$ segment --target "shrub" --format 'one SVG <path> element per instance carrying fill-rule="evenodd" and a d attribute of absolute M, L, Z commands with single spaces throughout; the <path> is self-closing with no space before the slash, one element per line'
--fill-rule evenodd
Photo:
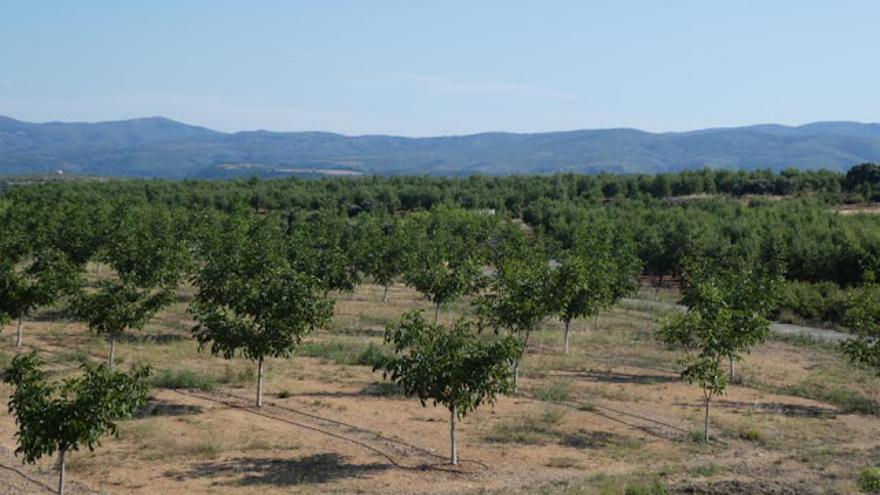
<path fill-rule="evenodd" d="M 247 366 L 237 371 L 231 366 L 227 365 L 224 369 L 223 374 L 216 378 L 219 383 L 234 386 L 240 386 L 247 383 L 252 383 L 256 378 L 256 372 L 254 366 Z"/>
<path fill-rule="evenodd" d="M 368 347 L 363 350 L 357 358 L 355 364 L 365 366 L 369 366 L 378 368 L 382 368 L 389 358 L 389 354 L 385 352 L 382 348 L 372 343 L 370 343 Z"/>
<path fill-rule="evenodd" d="M 741 432 L 739 436 L 743 440 L 751 442 L 756 442 L 760 443 L 763 442 L 764 438 L 763 434 L 758 430 L 754 429 L 750 429 Z"/>
<path fill-rule="evenodd" d="M 80 365 L 87 363 L 91 361 L 91 355 L 87 352 L 83 350 L 77 350 L 69 351 L 65 350 L 58 353 L 58 357 L 59 361 L 67 363 L 72 363 Z"/>
<path fill-rule="evenodd" d="M 185 369 L 177 370 L 164 370 L 151 378 L 150 383 L 153 387 L 171 389 L 195 389 L 205 391 L 212 391 L 216 385 L 216 379 L 212 376 Z"/>
<path fill-rule="evenodd" d="M 569 400 L 571 395 L 571 388 L 569 382 L 558 381 L 554 381 L 544 387 L 545 388 L 540 389 L 536 395 L 539 400 L 551 402 L 563 402 Z"/>
<path fill-rule="evenodd" d="M 858 480 L 858 485 L 863 492 L 870 493 L 876 493 L 880 492 L 880 467 L 874 466 L 868 466 L 860 474 Z"/>
<path fill-rule="evenodd" d="M 666 495 L 669 493 L 667 488 L 660 482 L 655 480 L 651 482 L 639 482 L 627 484 L 623 494 L 627 495 Z"/>
<path fill-rule="evenodd" d="M 818 322 L 841 323 L 845 313 L 850 290 L 841 289 L 838 285 L 832 282 L 822 282 L 814 283 L 795 281 L 789 281 L 783 285 L 778 295 L 778 305 L 775 318 L 782 320 L 795 320 L 799 319 L 808 322 Z M 786 315 L 793 315 L 798 318 L 792 318 Z"/>
<path fill-rule="evenodd" d="M 847 387 L 830 385 L 808 379 L 799 384 L 787 387 L 784 391 L 791 395 L 827 402 L 839 408 L 842 413 L 847 413 L 869 415 L 880 415 L 880 404 L 859 392 Z"/>

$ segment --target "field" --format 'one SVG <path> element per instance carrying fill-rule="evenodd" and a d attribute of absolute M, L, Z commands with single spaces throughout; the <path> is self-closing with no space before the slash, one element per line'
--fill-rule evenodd
<path fill-rule="evenodd" d="M 459 425 L 460 466 L 448 466 L 448 411 L 404 397 L 366 364 L 381 348 L 384 327 L 410 308 L 431 308 L 417 293 L 401 285 L 392 286 L 387 303 L 381 302 L 382 287 L 362 284 L 353 294 L 339 294 L 332 328 L 311 335 L 294 359 L 268 361 L 266 380 L 267 405 L 259 410 L 252 406 L 255 389 L 254 364 L 241 359 L 225 360 L 200 351 L 188 333 L 192 323 L 185 312 L 193 289 L 181 288 L 176 301 L 141 332 L 132 332 L 119 348 L 120 365 L 149 364 L 156 370 L 150 403 L 135 418 L 121 424 L 118 438 L 107 438 L 100 450 L 74 452 L 69 459 L 70 493 L 152 494 L 399 493 L 509 493 L 588 494 L 713 493 L 788 494 L 857 493 L 857 474 L 867 465 L 880 461 L 880 379 L 846 363 L 834 347 L 797 339 L 773 340 L 757 348 L 738 365 L 740 380 L 712 405 L 712 443 L 699 442 L 703 410 L 700 389 L 681 381 L 675 368 L 682 352 L 665 347 L 653 338 L 657 306 L 629 302 L 602 313 L 598 322 L 575 321 L 571 355 L 561 353 L 561 323 L 548 319 L 532 339 L 524 361 L 520 393 L 477 410 Z M 87 359 L 105 359 L 109 346 L 79 323 L 66 318 L 61 308 L 49 308 L 26 322 L 25 347 L 41 353 L 59 377 Z M 15 447 L 15 420 L 4 412 L 0 417 L 0 493 L 47 493 L 37 482 L 54 486 L 51 458 L 26 467 L 9 454 Z M 0 365 L 12 357 L 15 326 L 7 325 L 1 335 Z M 472 310 L 466 300 L 443 308 L 440 319 L 449 323 Z M 654 297 L 653 290 L 643 290 L 642 297 Z M 11 389 L 3 385 L 0 394 L 7 397 Z M 673 296 L 663 291 L 657 297 L 668 300 Z"/>

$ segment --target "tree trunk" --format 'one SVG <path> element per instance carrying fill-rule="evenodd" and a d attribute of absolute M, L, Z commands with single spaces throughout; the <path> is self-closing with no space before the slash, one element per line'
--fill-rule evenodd
<path fill-rule="evenodd" d="M 704 428 L 704 440 L 707 444 L 709 441 L 709 412 L 710 398 L 706 395 L 705 402 Z"/>
<path fill-rule="evenodd" d="M 456 417 L 455 408 L 454 406 L 450 408 L 450 427 L 451 455 L 450 459 L 452 465 L 457 465 L 458 461 L 457 455 L 456 436 L 456 432 L 455 428 L 456 424 Z"/>
<path fill-rule="evenodd" d="M 17 332 L 16 347 L 20 347 L 22 345 L 23 337 L 23 315 L 19 315 L 17 327 Z"/>
<path fill-rule="evenodd" d="M 435 304 L 435 316 L 434 323 L 437 324 L 439 320 L 439 315 L 440 303 L 438 302 L 436 303 Z"/>
<path fill-rule="evenodd" d="M 261 408 L 263 404 L 262 402 L 263 390 L 263 358 L 261 357 L 258 361 L 258 377 L 257 390 L 256 407 Z"/>
<path fill-rule="evenodd" d="M 663 279 L 663 275 L 661 274 L 658 279 L 657 286 L 656 284 L 655 290 L 655 294 L 659 293 L 660 287 L 661 289 Z"/>
<path fill-rule="evenodd" d="M 387 302 L 388 296 L 389 285 L 385 285 L 382 299 L 382 302 Z"/>
<path fill-rule="evenodd" d="M 569 355 L 570 332 L 570 320 L 565 320 L 564 325 L 565 325 L 564 330 L 564 353 Z"/>
<path fill-rule="evenodd" d="M 598 310 L 597 312 L 594 316 L 594 325 L 593 323 L 594 330 L 599 330 L 599 324 L 598 326 L 599 317 Z"/>
<path fill-rule="evenodd" d="M 111 369 L 115 369 L 115 365 L 116 349 L 117 345 L 116 340 L 116 336 L 111 334 L 110 339 L 110 351 L 108 359 L 108 365 Z"/>
<path fill-rule="evenodd" d="M 58 489 L 57 491 L 58 495 L 64 495 L 65 476 L 66 466 L 66 449 L 62 447 L 59 451 L 59 474 Z"/>

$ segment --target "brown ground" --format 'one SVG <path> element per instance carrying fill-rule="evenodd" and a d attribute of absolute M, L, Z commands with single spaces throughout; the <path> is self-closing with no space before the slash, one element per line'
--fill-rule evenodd
<path fill-rule="evenodd" d="M 156 389 L 142 417 L 121 423 L 119 438 L 109 438 L 96 451 L 71 454 L 70 479 L 110 494 L 441 493 L 580 493 L 623 494 L 626 485 L 657 479 L 676 493 L 856 493 L 855 480 L 862 467 L 880 461 L 880 418 L 869 414 L 846 414 L 844 410 L 870 410 L 880 398 L 880 379 L 845 364 L 831 348 L 775 341 L 761 346 L 738 365 L 744 384 L 734 386 L 712 406 L 712 429 L 717 440 L 708 446 L 694 440 L 702 422 L 701 390 L 679 380 L 674 367 L 679 354 L 652 340 L 655 313 L 618 309 L 603 314 L 598 331 L 581 321 L 575 327 L 572 355 L 560 354 L 560 324 L 550 321 L 533 339 L 525 363 L 520 395 L 500 398 L 494 407 L 484 406 L 459 425 L 459 453 L 465 459 L 457 469 L 444 464 L 448 449 L 448 412 L 395 394 L 370 367 L 353 364 L 370 341 L 380 345 L 383 327 L 407 309 L 429 306 L 404 286 L 393 287 L 388 304 L 380 302 L 381 289 L 367 285 L 352 295 L 340 295 L 334 327 L 310 338 L 309 356 L 268 362 L 266 408 L 254 410 L 252 364 L 243 360 L 227 361 L 199 352 L 187 334 L 186 292 L 178 304 L 119 348 L 123 364 L 150 363 L 157 369 L 188 369 L 212 376 L 219 384 L 214 391 Z M 40 350 L 59 375 L 89 356 L 104 357 L 108 348 L 102 340 L 89 335 L 81 324 L 46 313 L 26 323 L 26 348 Z M 48 491 L 1 466 L 21 469 L 51 485 L 51 458 L 35 467 L 23 467 L 8 455 L 15 446 L 13 418 L 2 411 L 0 421 L 0 477 L 0 493 L 44 493 Z M 14 326 L 3 328 L 0 341 L 7 358 L 12 353 Z M 443 318 L 449 321 L 470 309 L 463 302 L 446 308 Z"/>

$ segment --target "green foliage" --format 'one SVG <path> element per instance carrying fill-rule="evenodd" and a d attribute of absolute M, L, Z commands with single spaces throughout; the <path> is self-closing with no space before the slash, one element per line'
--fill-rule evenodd
<path fill-rule="evenodd" d="M 798 281 L 788 281 L 780 287 L 777 300 L 776 319 L 786 316 L 786 311 L 810 323 L 843 323 L 845 315 L 853 289 L 847 290 L 843 289 L 833 282 L 820 282 L 814 283 Z"/>
<path fill-rule="evenodd" d="M 142 329 L 157 312 L 172 302 L 175 288 L 183 273 L 190 264 L 190 255 L 186 244 L 180 241 L 184 234 L 176 217 L 167 209 L 125 205 L 115 212 L 112 224 L 104 239 L 103 260 L 116 271 L 117 277 L 99 281 L 95 290 L 84 290 L 80 292 L 74 303 L 76 313 L 88 323 L 90 329 L 96 333 L 109 336 L 111 340 L 111 362 L 112 366 L 115 341 L 126 329 Z"/>
<path fill-rule="evenodd" d="M 512 386 L 511 365 L 521 352 L 521 346 L 515 339 L 507 337 L 485 342 L 478 338 L 473 324 L 460 321 L 450 328 L 426 322 L 420 312 L 409 312 L 402 317 L 399 323 L 386 329 L 386 342 L 392 343 L 397 356 L 389 359 L 381 366 L 384 376 L 401 385 L 407 395 L 418 397 L 423 406 L 430 400 L 434 405 L 442 404 L 461 419 L 484 402 L 493 403 L 497 395 L 508 393 Z"/>
<path fill-rule="evenodd" d="M 481 320 L 481 324 L 498 332 L 504 330 L 526 341 L 530 333 L 543 320 L 551 314 L 553 297 L 550 261 L 547 253 L 539 248 L 531 248 L 517 256 L 509 256 L 502 260 L 496 268 L 496 273 L 490 280 L 488 292 L 479 296 L 476 300 L 478 314 Z"/>
<path fill-rule="evenodd" d="M 170 289 L 146 290 L 129 282 L 114 280 L 103 280 L 98 283 L 96 292 L 83 292 L 78 298 L 75 303 L 77 314 L 87 321 L 90 329 L 97 334 L 118 337 L 127 329 L 142 329 L 158 311 L 173 301 L 173 294 Z"/>
<path fill-rule="evenodd" d="M 28 238 L 23 234 L 11 239 L 15 246 L 5 246 L 3 256 L 0 260 L 0 325 L 12 318 L 23 318 L 39 307 L 54 303 L 62 295 L 74 292 L 81 283 L 79 266 L 72 261 L 61 251 L 50 246 L 40 244 L 38 239 Z"/>
<path fill-rule="evenodd" d="M 400 222 L 396 217 L 383 213 L 376 213 L 363 214 L 357 217 L 357 234 L 355 248 L 360 269 L 377 283 L 387 288 L 404 272 L 404 262 L 407 251 L 405 241 Z"/>
<path fill-rule="evenodd" d="M 539 400 L 550 402 L 563 402 L 569 400 L 571 396 L 571 385 L 566 381 L 553 381 L 537 391 L 536 396 Z"/>
<path fill-rule="evenodd" d="M 851 297 L 845 317 L 846 325 L 857 334 L 856 338 L 842 343 L 843 350 L 850 360 L 873 368 L 880 374 L 880 344 L 877 343 L 880 336 L 880 285 L 872 284 Z"/>
<path fill-rule="evenodd" d="M 860 472 L 858 479 L 859 489 L 865 493 L 877 493 L 880 489 L 880 467 L 872 466 L 868 466 Z"/>
<path fill-rule="evenodd" d="M 722 359 L 734 360 L 764 339 L 769 332 L 770 322 L 765 316 L 773 306 L 772 293 L 780 279 L 777 274 L 754 271 L 744 264 L 737 264 L 738 269 L 724 270 L 724 266 L 711 271 L 707 264 L 694 264 L 689 274 L 688 287 L 685 300 L 689 306 L 687 313 L 675 313 L 665 317 L 658 331 L 659 339 L 668 344 L 684 346 L 690 352 L 683 362 L 682 378 L 701 386 L 705 402 L 704 439 L 708 442 L 709 404 L 713 397 L 725 392 L 729 380 L 721 365 Z"/>
<path fill-rule="evenodd" d="M 349 292 L 360 282 L 358 253 L 357 233 L 354 226 L 347 217 L 332 209 L 324 209 L 304 215 L 302 218 L 288 218 L 289 241 L 288 252 L 292 266 L 298 271 L 314 277 L 324 291 L 337 290 Z"/>
<path fill-rule="evenodd" d="M 117 434 L 117 420 L 128 418 L 146 401 L 148 391 L 146 379 L 150 373 L 149 368 L 137 368 L 128 373 L 113 371 L 103 364 L 97 365 L 85 364 L 81 375 L 66 379 L 61 384 L 52 384 L 48 382 L 44 373 L 39 369 L 42 363 L 35 353 L 17 355 L 5 375 L 4 380 L 15 388 L 9 403 L 9 412 L 15 416 L 19 430 L 17 434 L 18 446 L 16 453 L 22 455 L 25 461 L 32 463 L 46 455 L 51 455 L 56 451 L 75 451 L 84 446 L 92 450 L 106 434 Z"/>
<path fill-rule="evenodd" d="M 669 492 L 666 486 L 659 481 L 655 480 L 648 482 L 633 482 L 627 484 L 624 491 L 624 495 L 667 495 Z"/>
<path fill-rule="evenodd" d="M 481 287 L 483 266 L 486 256 L 486 243 L 489 233 L 489 223 L 484 216 L 469 213 L 463 210 L 443 207 L 428 212 L 420 212 L 409 215 L 403 225 L 407 248 L 405 260 L 404 280 L 437 306 L 475 292 Z"/>
<path fill-rule="evenodd" d="M 689 268 L 684 301 L 690 308 L 686 315 L 678 319 L 673 318 L 660 334 L 665 342 L 698 348 L 703 357 L 736 359 L 766 338 L 770 330 L 769 314 L 775 306 L 774 298 L 782 279 L 770 265 L 755 265 L 751 260 L 735 259 L 727 261 L 728 267 L 718 260 L 694 262 Z"/>
<path fill-rule="evenodd" d="M 171 370 L 165 369 L 150 378 L 149 382 L 154 388 L 175 389 L 191 389 L 205 391 L 212 391 L 216 386 L 217 379 L 210 375 L 205 374 L 186 369 L 181 369 Z"/>
<path fill-rule="evenodd" d="M 320 288 L 316 278 L 298 271 L 290 265 L 286 257 L 277 223 L 271 218 L 259 219 L 238 216 L 225 219 L 222 233 L 204 242 L 202 254 L 206 262 L 195 279 L 198 290 L 190 309 L 197 322 L 193 332 L 201 348 L 210 347 L 211 352 L 229 359 L 240 353 L 249 359 L 260 360 L 266 357 L 289 357 L 311 331 L 328 323 L 332 313 L 332 303 L 318 295 Z"/>
<path fill-rule="evenodd" d="M 341 365 L 381 366 L 388 357 L 388 353 L 383 348 L 372 343 L 365 346 L 357 341 L 323 340 L 319 341 L 304 342 L 297 351 L 298 355 L 327 359 Z"/>

